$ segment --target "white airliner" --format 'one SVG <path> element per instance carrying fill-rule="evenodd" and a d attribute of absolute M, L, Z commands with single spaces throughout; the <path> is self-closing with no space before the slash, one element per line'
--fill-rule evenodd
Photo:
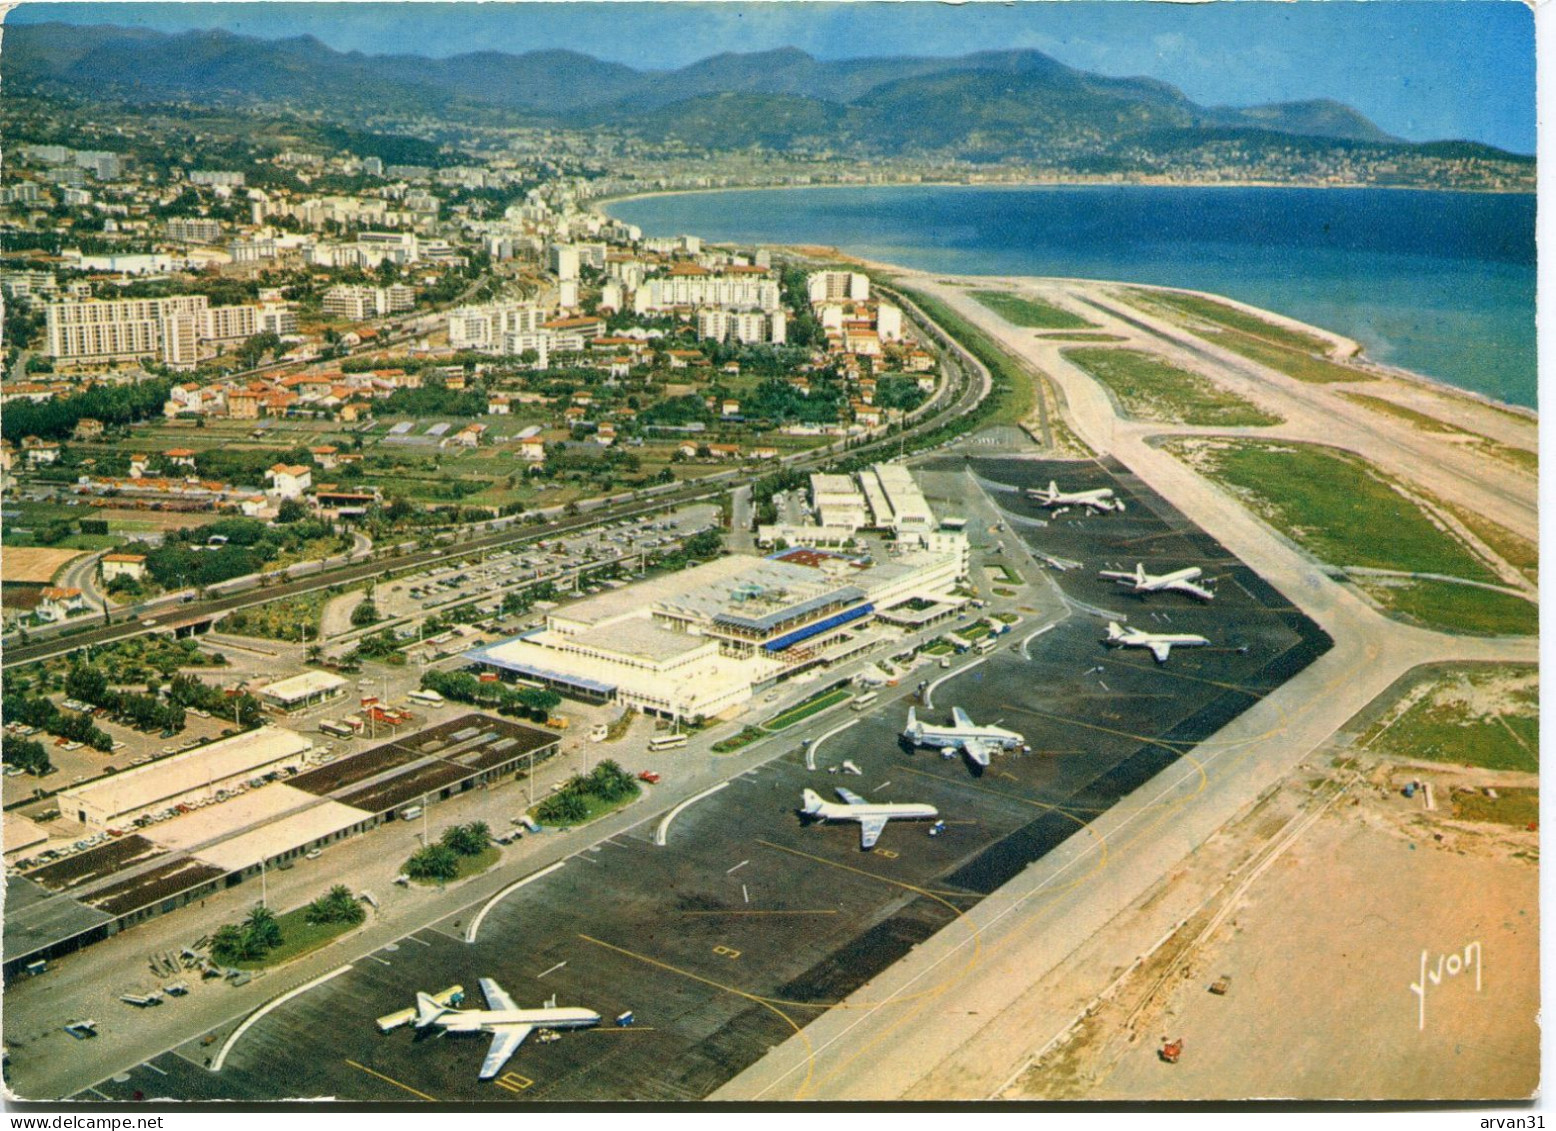
<path fill-rule="evenodd" d="M 916 708 L 910 707 L 903 737 L 916 746 L 939 748 L 948 752 L 961 751 L 977 766 L 987 767 L 995 750 L 1026 749 L 1024 737 L 1019 733 L 993 725 L 977 726 L 960 706 L 952 709 L 952 726 L 938 726 L 917 720 Z"/>
<path fill-rule="evenodd" d="M 1082 506 L 1098 512 L 1117 511 L 1122 513 L 1125 509 L 1124 501 L 1114 498 L 1113 488 L 1100 488 L 1086 491 L 1068 492 L 1060 491 L 1055 481 L 1051 480 L 1047 489 L 1028 489 L 1026 493 L 1031 498 L 1050 508 L 1076 506 Z"/>
<path fill-rule="evenodd" d="M 419 1031 L 433 1025 L 453 1033 L 492 1033 L 494 1040 L 479 1072 L 479 1079 L 490 1079 L 499 1072 L 527 1037 L 537 1028 L 558 1029 L 588 1028 L 600 1023 L 599 1013 L 583 1008 L 556 1008 L 554 998 L 543 1007 L 536 1009 L 521 1009 L 493 979 L 481 978 L 479 983 L 488 1006 L 485 1010 L 461 1010 L 442 1005 L 426 992 L 418 992 L 415 1026 Z"/>
<path fill-rule="evenodd" d="M 852 820 L 858 822 L 861 828 L 861 850 L 872 849 L 890 819 L 932 819 L 938 816 L 938 810 L 932 805 L 913 803 L 871 803 L 849 790 L 839 787 L 835 792 L 846 804 L 828 802 L 812 790 L 806 788 L 802 794 L 803 803 L 800 812 L 806 816 L 824 821 Z"/>
<path fill-rule="evenodd" d="M 1115 579 L 1120 583 L 1131 587 L 1133 592 L 1140 594 L 1171 591 L 1183 592 L 1207 602 L 1214 599 L 1214 593 L 1206 587 L 1192 583 L 1203 575 L 1200 567 L 1190 567 L 1159 575 L 1148 574 L 1141 563 L 1137 563 L 1136 571 L 1101 571 L 1098 576 Z"/>
<path fill-rule="evenodd" d="M 1134 627 L 1125 629 L 1116 622 L 1109 622 L 1105 644 L 1127 647 L 1143 647 L 1149 649 L 1157 662 L 1162 663 L 1166 661 L 1173 647 L 1189 647 L 1204 646 L 1210 643 L 1206 637 L 1193 634 L 1153 634 Z"/>

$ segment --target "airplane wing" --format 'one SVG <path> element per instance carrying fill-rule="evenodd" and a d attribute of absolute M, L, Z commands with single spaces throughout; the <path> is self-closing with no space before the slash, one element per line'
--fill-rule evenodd
<path fill-rule="evenodd" d="M 1213 600 L 1214 594 L 1209 590 L 1190 581 L 1178 581 L 1169 584 L 1167 588 L 1190 594 L 1202 600 L 1208 601 Z"/>
<path fill-rule="evenodd" d="M 489 1010 L 513 1010 L 518 1008 L 512 998 L 493 979 L 481 978 L 479 982 Z"/>
<path fill-rule="evenodd" d="M 968 729 L 972 729 L 975 725 L 965 711 L 959 707 L 953 707 L 952 714 L 954 725 L 959 728 Z"/>
<path fill-rule="evenodd" d="M 888 823 L 889 817 L 872 817 L 860 821 L 861 833 L 861 848 L 867 850 L 873 847 Z"/>
<path fill-rule="evenodd" d="M 858 805 L 865 804 L 864 799 L 860 796 L 845 788 L 839 787 L 836 790 L 837 795 L 845 802 L 850 805 Z"/>
<path fill-rule="evenodd" d="M 1171 644 L 1166 642 L 1156 641 L 1148 644 L 1147 646 L 1158 663 L 1165 662 L 1170 654 Z"/>
<path fill-rule="evenodd" d="M 986 767 L 990 765 L 991 757 L 991 745 L 979 739 L 969 739 L 964 742 L 963 749 L 972 762 L 981 767 Z"/>
<path fill-rule="evenodd" d="M 532 1023 L 495 1026 L 493 1042 L 479 1072 L 479 1079 L 490 1079 L 500 1071 L 535 1027 Z"/>

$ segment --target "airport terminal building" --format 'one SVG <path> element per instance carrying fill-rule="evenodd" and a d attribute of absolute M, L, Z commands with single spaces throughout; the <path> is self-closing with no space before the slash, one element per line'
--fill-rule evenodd
<path fill-rule="evenodd" d="M 783 552 L 768 558 L 736 554 L 578 602 L 550 614 L 544 627 L 465 654 L 473 664 L 506 677 L 541 684 L 578 699 L 621 703 L 664 718 L 711 718 L 736 708 L 780 680 L 811 668 L 826 666 L 873 646 L 880 630 L 870 631 L 880 612 L 911 601 L 956 602 L 951 591 L 966 572 L 965 539 L 942 540 L 936 549 L 915 548 L 883 562 L 807 550 Z"/>

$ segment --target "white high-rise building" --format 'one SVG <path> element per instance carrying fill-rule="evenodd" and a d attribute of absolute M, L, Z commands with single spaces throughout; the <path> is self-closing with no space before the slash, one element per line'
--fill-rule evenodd
<path fill-rule="evenodd" d="M 807 279 L 808 298 L 812 304 L 848 300 L 858 302 L 868 301 L 870 294 L 870 282 L 868 276 L 858 273 L 835 271 L 824 271 L 811 274 Z"/>

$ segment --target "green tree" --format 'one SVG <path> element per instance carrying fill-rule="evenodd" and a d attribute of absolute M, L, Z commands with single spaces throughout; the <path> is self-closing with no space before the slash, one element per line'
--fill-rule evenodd
<path fill-rule="evenodd" d="M 407 875 L 414 879 L 447 881 L 456 877 L 459 869 L 459 854 L 444 844 L 433 844 L 424 847 L 413 854 L 407 862 L 405 869 Z"/>
<path fill-rule="evenodd" d="M 275 916 L 268 907 L 261 904 L 254 907 L 245 919 L 243 926 L 243 933 L 246 956 L 253 958 L 261 957 L 265 951 L 280 946 L 283 940 L 282 933 Z"/>
<path fill-rule="evenodd" d="M 381 618 L 378 609 L 372 599 L 368 598 L 359 603 L 353 611 L 350 618 L 350 623 L 355 627 L 364 627 L 374 624 Z"/>
<path fill-rule="evenodd" d="M 340 923 L 357 924 L 365 920 L 366 910 L 345 885 L 338 884 L 333 886 L 327 894 L 311 901 L 305 914 L 305 920 L 311 924 Z"/>
<path fill-rule="evenodd" d="M 223 964 L 231 964 L 247 957 L 245 950 L 245 937 L 243 932 L 236 924 L 224 924 L 213 933 L 210 945 L 211 957 L 217 962 Z"/>

